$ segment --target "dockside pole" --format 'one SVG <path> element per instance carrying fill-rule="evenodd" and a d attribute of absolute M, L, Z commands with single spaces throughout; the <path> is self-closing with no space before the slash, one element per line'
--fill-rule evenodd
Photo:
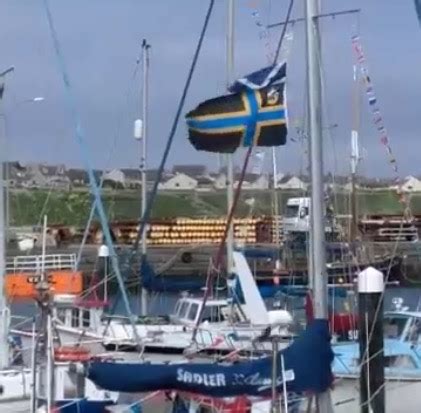
<path fill-rule="evenodd" d="M 383 299 L 384 283 L 383 274 L 371 266 L 358 275 L 359 338 L 360 362 L 361 367 L 360 376 L 360 397 L 361 413 L 385 413 L 384 364 L 383 309 Z"/>

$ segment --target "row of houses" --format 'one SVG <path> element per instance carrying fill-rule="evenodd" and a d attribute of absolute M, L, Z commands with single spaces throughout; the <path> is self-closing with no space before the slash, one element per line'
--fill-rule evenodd
<path fill-rule="evenodd" d="M 63 165 L 54 166 L 41 164 L 32 164 L 24 165 L 18 162 L 10 162 L 6 164 L 5 174 L 9 187 L 35 189 L 52 188 L 67 189 L 88 187 L 89 183 L 89 178 L 85 169 L 67 168 Z M 227 182 L 226 171 L 210 172 L 202 165 L 177 165 L 170 171 L 164 171 L 159 184 L 159 190 L 176 191 L 208 191 L 226 188 Z M 97 182 L 103 181 L 104 187 L 127 189 L 137 189 L 141 187 L 141 174 L 138 169 L 128 168 L 121 168 L 103 172 L 98 170 L 93 171 Z M 276 178 L 276 187 L 282 190 L 300 190 L 304 191 L 308 188 L 309 182 L 307 177 L 288 174 L 279 174 Z M 273 178 L 266 174 L 259 175 L 247 173 L 244 178 L 242 186 L 244 190 L 264 190 L 274 186 Z M 388 180 L 362 178 L 358 180 L 361 187 L 374 189 L 389 189 L 396 188 L 396 183 Z M 326 185 L 347 191 L 352 188 L 348 177 L 334 177 L 330 176 L 325 177 Z M 410 175 L 404 181 L 402 189 L 407 192 L 421 192 L 421 180 Z M 159 172 L 153 169 L 146 172 L 147 186 L 151 187 L 156 180 Z M 237 171 L 234 175 L 234 186 L 238 185 L 241 176 Z M 334 186 L 328 182 L 335 182 Z"/>
<path fill-rule="evenodd" d="M 67 168 L 63 165 L 55 166 L 40 164 L 32 164 L 24 165 L 18 162 L 8 162 L 6 166 L 5 174 L 9 187 L 14 188 L 40 189 L 51 188 L 69 189 L 89 186 L 89 177 L 85 169 Z M 180 165 L 175 167 L 170 171 L 164 171 L 159 184 L 159 190 L 209 190 L 226 188 L 227 182 L 226 172 L 222 170 L 217 173 L 208 172 L 205 166 L 199 165 Z M 136 189 L 141 187 L 141 174 L 139 169 L 123 168 L 104 171 L 94 170 L 94 175 L 98 183 L 102 180 L 105 187 L 128 189 Z M 266 189 L 270 187 L 271 183 L 268 175 L 246 174 L 243 184 L 243 189 Z M 306 182 L 300 177 L 278 175 L 278 185 L 283 188 L 296 189 L 306 189 Z M 159 175 L 157 170 L 153 169 L 146 172 L 147 186 L 151 187 Z M 240 173 L 235 173 L 235 184 L 239 185 Z"/>

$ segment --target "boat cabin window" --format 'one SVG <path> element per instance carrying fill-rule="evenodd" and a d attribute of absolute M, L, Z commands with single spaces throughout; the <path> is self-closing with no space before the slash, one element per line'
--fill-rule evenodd
<path fill-rule="evenodd" d="M 179 315 L 180 305 L 181 307 L 181 302 L 178 300 L 176 303 L 175 307 L 174 312 L 175 315 Z"/>
<path fill-rule="evenodd" d="M 83 327 L 89 327 L 90 325 L 90 311 L 87 309 L 86 309 L 82 311 L 82 323 Z"/>
<path fill-rule="evenodd" d="M 421 320 L 417 318 L 414 318 L 410 323 L 408 331 L 408 335 L 407 340 L 413 343 L 418 343 L 421 339 Z"/>
<path fill-rule="evenodd" d="M 288 205 L 286 206 L 285 217 L 289 218 L 293 218 L 298 216 L 299 206 L 297 205 Z"/>
<path fill-rule="evenodd" d="M 392 356 L 386 356 L 384 357 L 385 367 L 394 368 L 398 368 L 411 369 L 416 368 L 416 364 L 415 364 L 413 359 L 408 355 L 396 355 Z"/>
<path fill-rule="evenodd" d="M 385 338 L 394 339 L 400 338 L 401 337 L 407 323 L 408 319 L 407 317 L 388 317 L 384 319 L 384 332 Z"/>
<path fill-rule="evenodd" d="M 180 309 L 178 314 L 179 316 L 179 318 L 185 318 L 187 317 L 187 313 L 190 303 L 185 301 L 181 303 Z"/>
<path fill-rule="evenodd" d="M 74 327 L 79 327 L 79 309 L 75 308 L 73 310 L 72 308 L 71 322 L 71 326 Z"/>
<path fill-rule="evenodd" d="M 196 303 L 192 303 L 190 307 L 190 309 L 188 315 L 188 319 L 193 321 L 196 320 L 197 313 L 199 308 L 199 305 Z"/>
<path fill-rule="evenodd" d="M 202 316 L 202 321 L 205 322 L 205 321 L 212 322 L 220 322 L 225 320 L 225 318 L 222 311 L 222 307 L 213 305 L 214 306 L 206 306 L 204 309 Z"/>
<path fill-rule="evenodd" d="M 56 311 L 56 317 L 61 323 L 66 324 L 66 309 L 62 308 L 58 308 Z"/>

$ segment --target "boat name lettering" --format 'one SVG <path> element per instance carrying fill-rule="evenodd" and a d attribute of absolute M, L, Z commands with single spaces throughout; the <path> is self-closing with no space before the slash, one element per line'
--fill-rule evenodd
<path fill-rule="evenodd" d="M 271 377 L 261 376 L 259 372 L 251 375 L 237 374 L 233 374 L 233 385 L 238 386 L 245 386 L 243 385 L 252 386 L 259 386 L 259 391 L 262 391 L 271 387 L 272 383 Z M 295 380 L 295 375 L 293 370 L 286 370 L 284 377 L 286 382 Z M 277 382 L 277 386 L 282 385 L 283 381 L 283 375 L 278 376 Z"/>
<path fill-rule="evenodd" d="M 203 385 L 209 387 L 221 387 L 226 386 L 226 381 L 225 374 L 220 374 L 192 373 L 181 368 L 177 369 L 177 381 L 190 384 L 194 384 Z"/>

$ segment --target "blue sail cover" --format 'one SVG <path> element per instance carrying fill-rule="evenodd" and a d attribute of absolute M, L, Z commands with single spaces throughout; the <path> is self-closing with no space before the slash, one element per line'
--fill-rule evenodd
<path fill-rule="evenodd" d="M 231 397 L 243 395 L 256 396 L 265 396 L 270 394 L 272 382 L 272 357 L 265 357 L 261 359 L 227 365 L 207 363 L 195 364 L 188 363 L 172 364 L 93 362 L 88 366 L 87 377 L 100 387 L 107 390 L 132 393 L 162 390 L 173 390 L 214 397 Z M 314 320 L 307 328 L 289 347 L 278 353 L 278 371 L 277 386 L 281 392 L 284 378 L 288 392 L 300 393 L 305 392 L 321 393 L 327 390 L 332 382 L 331 364 L 333 360 L 328 324 L 326 320 Z M 285 374 L 283 379 L 280 357 L 284 357 Z"/>

